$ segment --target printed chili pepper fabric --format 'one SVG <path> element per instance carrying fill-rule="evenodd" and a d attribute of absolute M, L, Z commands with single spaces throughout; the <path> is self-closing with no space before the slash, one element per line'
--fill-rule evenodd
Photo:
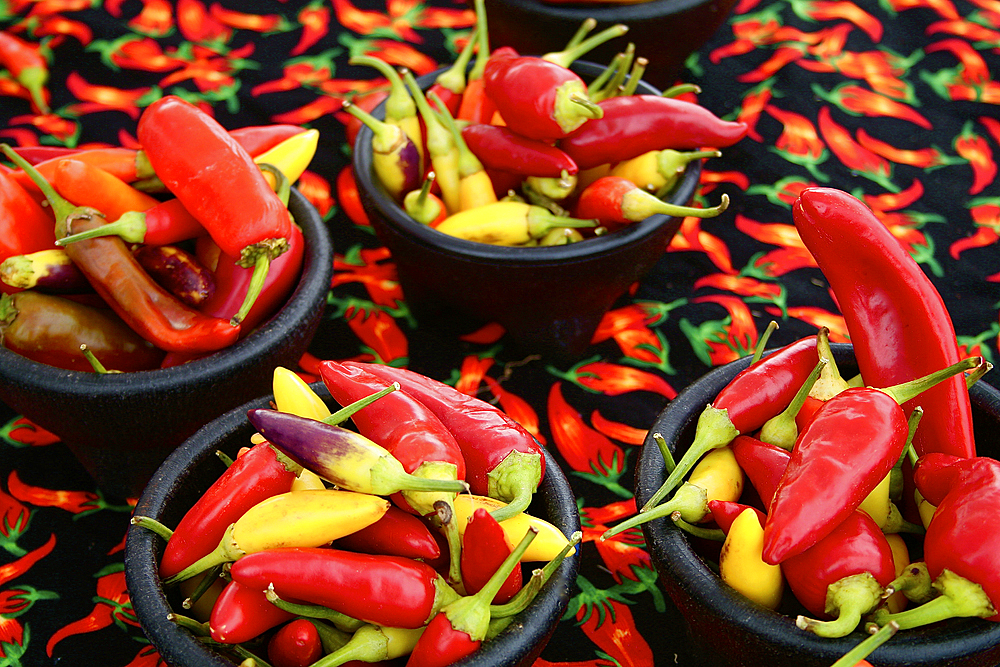
<path fill-rule="evenodd" d="M 1000 327 L 1000 13 L 992 0 L 777 1 L 741 0 L 715 36 L 687 62 L 682 81 L 698 84 L 702 92 L 684 95 L 724 119 L 746 124 L 746 136 L 705 163 L 696 203 L 707 208 L 728 194 L 731 206 L 715 219 L 686 218 L 658 264 L 608 312 L 581 358 L 561 363 L 516 351 L 496 324 L 451 330 L 421 326 L 410 311 L 391 255 L 375 238 L 348 166 L 353 130 L 345 100 L 368 109 L 389 90 L 375 68 L 348 63 L 357 54 L 375 57 L 420 76 L 452 63 L 468 40 L 475 14 L 464 0 L 218 0 L 143 1 L 10 0 L 0 3 L 0 30 L 28 46 L 34 55 L 13 65 L 0 53 L 0 141 L 19 147 L 138 147 L 137 123 L 143 109 L 168 94 L 189 101 L 228 128 L 283 123 L 318 129 L 323 139 L 315 158 L 296 185 L 327 220 L 335 240 L 335 269 L 323 322 L 301 369 L 315 378 L 320 359 L 378 362 L 409 368 L 500 406 L 547 447 L 574 485 L 584 528 L 581 575 L 570 607 L 538 665 L 695 665 L 680 628 L 680 614 L 664 596 L 638 528 L 601 543 L 600 534 L 636 512 L 631 483 L 644 434 L 662 407 L 707 369 L 751 353 L 770 320 L 779 322 L 768 346 L 778 347 L 827 326 L 833 343 L 849 340 L 843 316 L 792 222 L 791 205 L 807 186 L 835 187 L 860 197 L 902 244 L 944 297 L 962 350 L 998 363 Z M 110 667 L 157 664 L 158 656 L 137 625 L 121 573 L 129 501 L 103 497 L 61 441 L 0 405 L 0 667 L 44 664 L 89 665 L 94 654 Z M 41 65 L 41 91 L 28 89 L 23 67 Z"/>

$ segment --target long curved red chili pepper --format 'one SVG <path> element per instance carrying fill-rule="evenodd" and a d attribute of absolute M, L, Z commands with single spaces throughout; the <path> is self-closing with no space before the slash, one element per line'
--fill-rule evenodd
<path fill-rule="evenodd" d="M 880 604 L 883 588 L 893 581 L 896 575 L 891 548 L 885 536 L 871 517 L 861 510 L 855 510 L 829 534 L 809 549 L 784 561 L 781 566 L 790 590 L 810 613 L 820 618 L 835 620 L 818 621 L 800 616 L 796 621 L 799 627 L 826 637 L 846 636 L 856 628 L 862 616 Z"/>
<path fill-rule="evenodd" d="M 246 150 L 213 118 L 196 107 L 175 96 L 167 96 L 151 104 L 140 117 L 137 133 L 145 154 L 156 175 L 201 223 L 216 242 L 229 256 L 239 256 L 241 265 L 265 273 L 270 263 L 288 248 L 288 240 L 293 224 L 289 212 Z M 257 295 L 249 292 L 242 313 L 249 309 Z"/>
<path fill-rule="evenodd" d="M 521 56 L 513 48 L 504 46 L 494 50 L 485 66 L 483 79 L 487 96 L 492 100 L 507 126 L 518 134 L 535 140 L 552 141 L 560 139 L 596 118 L 600 118 L 603 112 L 601 107 L 588 99 L 586 85 L 576 73 L 560 64 L 534 56 Z"/>
<path fill-rule="evenodd" d="M 847 323 L 861 375 L 867 385 L 878 387 L 895 385 L 956 363 L 960 357 L 951 317 L 935 286 L 894 236 L 866 205 L 846 192 L 829 188 L 806 188 L 793 205 L 793 219 L 800 236 L 828 280 Z M 964 379 L 957 376 L 927 391 L 918 401 L 925 412 L 912 442 L 919 455 L 936 451 L 972 458 L 975 454 L 970 401 Z M 918 404 L 911 401 L 903 406 L 908 414 Z"/>
<path fill-rule="evenodd" d="M 762 358 L 739 373 L 723 388 L 711 405 L 707 406 L 699 417 L 693 442 L 660 488 L 643 507 L 642 512 L 651 508 L 676 487 L 687 473 L 707 451 L 727 444 L 739 435 L 749 433 L 759 428 L 769 419 L 784 410 L 817 364 L 816 336 L 808 336 L 792 343 Z"/>
<path fill-rule="evenodd" d="M 160 575 L 165 578 L 176 574 L 216 548 L 226 529 L 249 509 L 263 500 L 290 490 L 298 468 L 266 442 L 252 447 L 236 459 L 187 512 L 176 527 L 164 550 L 160 565 Z"/>
<path fill-rule="evenodd" d="M 390 627 L 419 628 L 426 624 L 443 605 L 459 597 L 428 564 L 413 559 L 382 555 L 362 554 L 330 548 L 279 548 L 246 555 L 231 565 L 232 579 L 252 588 L 265 591 L 271 584 L 279 598 L 328 607 L 359 620 Z"/>
<path fill-rule="evenodd" d="M 173 198 L 162 202 L 157 201 L 154 205 L 143 210 L 129 210 L 107 224 L 84 233 L 75 234 L 60 239 L 59 245 L 66 245 L 83 239 L 99 236 L 116 235 L 130 243 L 143 243 L 151 245 L 169 245 L 204 236 L 208 233 L 201 224 L 184 206 L 178 199 Z"/>
<path fill-rule="evenodd" d="M 441 548 L 424 521 L 395 506 L 391 506 L 383 516 L 376 522 L 336 541 L 334 547 L 362 553 L 392 555 L 424 560 L 429 563 L 441 557 Z"/>
<path fill-rule="evenodd" d="M 52 216 L 41 207 L 28 193 L 13 176 L 0 170 L 0 261 L 14 255 L 22 255 L 51 248 L 55 246 L 54 222 Z"/>
<path fill-rule="evenodd" d="M 129 184 L 153 176 L 152 171 L 140 156 L 140 152 L 134 149 L 119 147 L 108 147 L 106 148 L 95 148 L 76 151 L 69 155 L 57 155 L 35 164 L 35 168 L 47 182 L 54 183 L 55 173 L 62 159 L 72 159 L 103 170 Z M 38 190 L 38 185 L 26 171 L 16 172 L 15 176 L 28 191 Z M 20 150 L 14 149 L 19 155 Z"/>
<path fill-rule="evenodd" d="M 580 169 L 589 169 L 604 164 L 612 164 L 633 158 L 649 151 L 666 149 L 689 150 L 706 147 L 721 148 L 731 146 L 744 137 L 748 129 L 745 123 L 722 120 L 706 108 L 692 102 L 654 95 L 632 95 L 614 97 L 600 101 L 602 116 L 589 121 L 559 141 L 557 145 L 576 162 Z"/>
<path fill-rule="evenodd" d="M 621 176 L 608 175 L 597 179 L 589 184 L 580 192 L 573 211 L 574 217 L 596 219 L 603 225 L 614 228 L 643 220 L 655 214 L 683 217 L 691 216 L 701 218 L 715 217 L 725 211 L 729 202 L 728 195 L 723 194 L 721 203 L 717 206 L 709 208 L 701 208 L 678 205 L 662 200 L 654 194 L 639 187 L 631 181 Z"/>
<path fill-rule="evenodd" d="M 412 371 L 384 365 L 347 361 L 345 366 L 360 368 L 388 383 L 398 382 L 403 392 L 413 397 L 432 411 L 455 437 L 465 463 L 466 477 L 472 493 L 493 497 L 508 503 L 510 515 L 525 510 L 544 475 L 545 461 L 541 446 L 525 428 L 491 404 L 466 394 L 447 384 Z M 505 509 L 499 520 L 509 513 Z"/>
<path fill-rule="evenodd" d="M 463 582 L 467 593 L 473 594 L 485 587 L 493 575 L 500 567 L 511 551 L 505 536 L 505 532 L 495 518 L 484 508 L 477 508 L 468 522 L 463 536 L 461 562 Z M 519 568 L 514 568 L 503 582 L 493 599 L 493 604 L 502 604 L 510 600 L 522 587 L 522 574 Z"/>
<path fill-rule="evenodd" d="M 480 123 L 466 125 L 461 129 L 462 136 L 469 148 L 482 162 L 487 169 L 494 169 L 526 176 L 560 177 L 564 172 L 570 175 L 576 174 L 578 170 L 576 163 L 564 152 L 555 146 L 545 142 L 527 138 L 506 127 Z"/>

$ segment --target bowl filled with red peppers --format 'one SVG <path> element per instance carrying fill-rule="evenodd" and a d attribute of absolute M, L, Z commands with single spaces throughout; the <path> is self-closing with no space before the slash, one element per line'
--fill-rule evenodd
<path fill-rule="evenodd" d="M 113 147 L 60 152 L 3 146 L 12 168 L 0 174 L 5 195 L 21 192 L 21 221 L 37 220 L 37 238 L 4 239 L 0 304 L 0 401 L 62 439 L 108 496 L 133 499 L 165 456 L 208 420 L 266 390 L 268 373 L 277 364 L 295 364 L 319 326 L 332 271 L 332 246 L 328 230 L 316 209 L 290 184 L 305 167 L 315 145 L 315 131 L 293 126 L 265 126 L 228 131 L 189 103 L 167 96 L 144 111 L 138 127 L 142 150 Z M 199 145 L 198 151 L 180 150 L 180 145 Z M 35 202 L 43 198 L 49 203 L 43 211 Z M 199 168 L 208 160 L 213 170 Z"/>
<path fill-rule="evenodd" d="M 249 658 L 275 665 L 339 665 L 354 660 L 384 664 L 485 666 L 533 664 L 566 609 L 579 564 L 580 521 L 571 487 L 556 463 L 527 431 L 496 408 L 440 382 L 407 370 L 365 363 L 323 361 L 320 381 L 310 384 L 283 366 L 273 372 L 273 394 L 250 402 L 207 424 L 167 459 L 139 499 L 126 543 L 126 579 L 138 620 L 163 660 L 174 667 L 236 666 Z"/>
<path fill-rule="evenodd" d="M 714 217 L 726 209 L 727 198 L 713 206 L 692 206 L 703 160 L 743 138 L 746 124 L 724 120 L 695 102 L 658 91 L 643 80 L 634 59 L 606 67 L 579 60 L 575 48 L 553 57 L 523 56 L 506 46 L 489 51 L 482 43 L 458 94 L 449 87 L 452 74 L 464 71 L 464 62 L 416 80 L 407 75 L 372 115 L 348 108 L 365 122 L 354 143 L 354 171 L 361 200 L 379 238 L 391 251 L 407 301 L 423 327 L 468 330 L 495 321 L 524 351 L 573 358 L 586 348 L 604 312 L 658 261 L 685 216 Z M 411 140 L 403 120 L 426 126 Z M 400 78 L 384 67 L 388 79 Z"/>
<path fill-rule="evenodd" d="M 636 473 L 637 514 L 607 532 L 605 539 L 641 527 L 664 588 L 685 617 L 692 652 L 701 665 L 992 665 L 1000 661 L 1000 582 L 997 578 L 1000 499 L 1000 391 L 986 381 L 991 365 L 972 351 L 959 348 L 946 307 L 927 276 L 860 200 L 832 188 L 804 189 L 792 208 L 795 225 L 841 306 L 852 344 L 830 343 L 827 329 L 717 368 L 685 389 L 652 424 Z"/>

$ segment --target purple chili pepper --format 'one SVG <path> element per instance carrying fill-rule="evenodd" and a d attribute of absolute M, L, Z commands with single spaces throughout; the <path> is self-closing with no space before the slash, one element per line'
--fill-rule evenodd
<path fill-rule="evenodd" d="M 372 147 L 372 164 L 376 175 L 389 194 L 397 201 L 401 201 L 406 194 L 421 187 L 423 179 L 423 174 L 421 154 L 417 146 L 399 126 L 379 120 L 355 105 L 345 101 L 343 109 L 363 122 L 373 132 Z"/>
<path fill-rule="evenodd" d="M 66 254 L 64 250 L 52 248 L 26 254 L 10 256 L 0 264 L 0 280 L 9 286 L 20 289 L 36 289 L 41 292 L 57 294 L 88 293 L 94 290 L 84 275 Z"/>

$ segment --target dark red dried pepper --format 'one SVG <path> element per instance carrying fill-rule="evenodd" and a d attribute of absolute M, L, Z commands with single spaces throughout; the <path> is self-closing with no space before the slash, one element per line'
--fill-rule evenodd
<path fill-rule="evenodd" d="M 175 96 L 166 96 L 147 107 L 139 120 L 137 133 L 144 152 L 156 175 L 199 221 L 228 256 L 239 257 L 241 266 L 266 274 L 270 262 L 287 250 L 293 222 L 287 209 L 245 149 L 214 119 L 193 105 Z M 234 319 L 235 324 L 252 305 L 258 294 L 249 292 L 239 314 Z"/>
<path fill-rule="evenodd" d="M 695 103 L 677 99 L 648 94 L 613 97 L 599 102 L 603 115 L 586 123 L 559 141 L 558 146 L 576 162 L 580 169 L 588 169 L 605 164 L 614 164 L 653 150 L 673 149 L 688 150 L 706 147 L 723 148 L 734 144 L 745 136 L 748 128 L 745 123 L 722 120 L 709 110 Z"/>
<path fill-rule="evenodd" d="M 803 190 L 793 206 L 793 221 L 804 243 L 829 282 L 846 321 L 862 378 L 869 386 L 882 387 L 898 384 L 956 363 L 960 358 L 954 327 L 946 307 L 934 285 L 902 245 L 866 205 L 848 193 L 836 189 L 815 187 Z M 924 413 L 913 440 L 917 453 L 942 452 L 971 458 L 975 453 L 970 402 L 965 380 L 957 376 L 927 391 L 918 401 Z M 910 401 L 902 407 L 908 415 L 918 404 Z"/>

